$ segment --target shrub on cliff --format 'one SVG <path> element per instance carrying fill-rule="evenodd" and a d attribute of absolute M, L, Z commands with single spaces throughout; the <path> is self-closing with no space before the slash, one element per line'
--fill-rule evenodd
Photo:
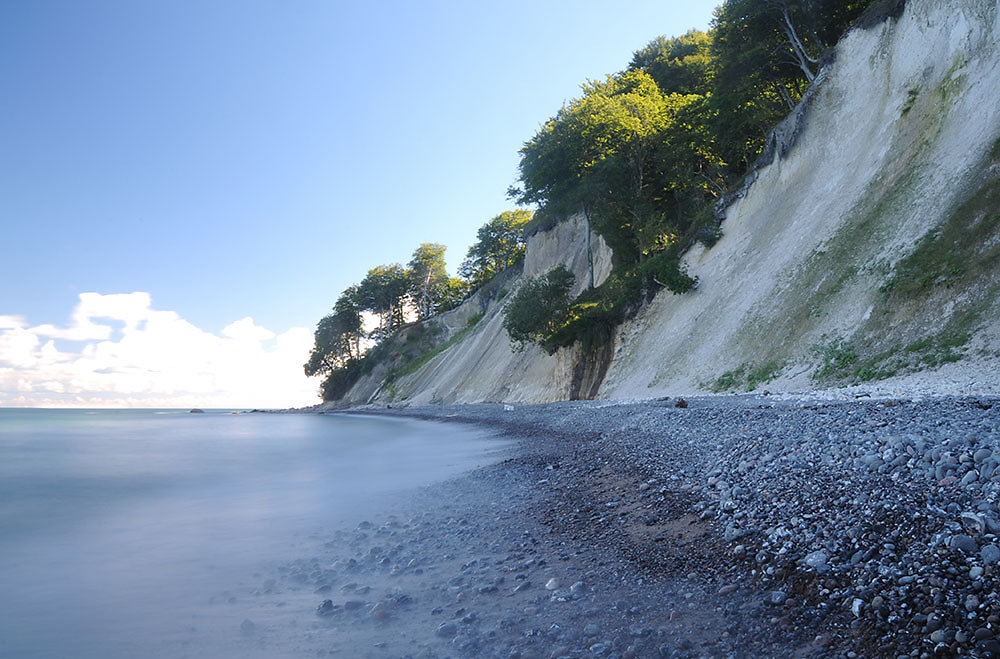
<path fill-rule="evenodd" d="M 525 281 L 512 296 L 505 309 L 504 327 L 508 333 L 514 350 L 522 350 L 529 343 L 534 342 L 544 345 L 546 339 L 563 324 L 571 302 L 569 294 L 575 279 L 574 275 L 561 264 L 543 275 Z"/>

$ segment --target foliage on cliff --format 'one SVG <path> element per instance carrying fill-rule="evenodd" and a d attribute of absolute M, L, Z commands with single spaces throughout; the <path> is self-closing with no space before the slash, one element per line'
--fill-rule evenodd
<path fill-rule="evenodd" d="M 504 327 L 516 349 L 521 349 L 528 343 L 544 340 L 565 323 L 570 303 L 570 291 L 576 277 L 561 264 L 544 274 L 524 281 L 511 298 L 505 309 Z"/>
<path fill-rule="evenodd" d="M 307 376 L 324 376 L 320 393 L 324 400 L 338 400 L 364 375 L 372 371 L 375 365 L 396 357 L 394 339 L 402 329 L 454 308 L 499 273 L 524 259 L 523 227 L 532 219 L 532 212 L 522 209 L 501 213 L 479 228 L 477 242 L 473 244 L 459 269 L 460 277 L 449 277 L 444 257 L 446 247 L 435 243 L 423 243 L 416 249 L 406 268 L 399 264 L 381 265 L 370 269 L 362 281 L 345 289 L 338 299 L 331 313 L 320 320 L 314 333 L 314 345 L 304 369 Z M 428 352 L 439 348 L 428 344 Z"/>
<path fill-rule="evenodd" d="M 548 226 L 579 212 L 613 250 L 615 267 L 605 283 L 569 301 L 565 278 L 543 276 L 529 292 L 557 294 L 559 304 L 532 321 L 528 307 L 508 306 L 508 329 L 515 344 L 536 340 L 549 352 L 580 341 L 587 350 L 607 342 L 617 326 L 662 287 L 681 294 L 697 284 L 684 270 L 679 259 L 698 240 L 710 246 L 721 236 L 713 206 L 745 175 L 761 152 L 772 129 L 797 103 L 837 40 L 854 21 L 868 22 L 897 13 L 906 0 L 727 0 L 717 8 L 709 33 L 693 31 L 675 38 L 657 38 L 635 53 L 625 70 L 583 84 L 581 96 L 564 105 L 520 150 L 519 185 L 508 190 L 513 200 L 538 207 L 532 224 Z M 420 321 L 453 307 L 524 256 L 524 235 L 533 213 L 518 209 L 500 214 L 482 227 L 455 279 L 446 276 L 442 245 L 422 244 L 406 269 L 397 264 L 373 268 L 362 282 L 345 290 L 333 311 L 317 325 L 315 347 L 305 368 L 308 375 L 325 375 L 323 399 L 339 398 L 389 350 L 386 340 L 408 324 L 407 310 Z M 378 326 L 368 333 L 362 329 L 364 318 L 375 318 Z"/>
<path fill-rule="evenodd" d="M 459 274 L 473 289 L 477 289 L 507 268 L 521 262 L 525 251 L 524 228 L 532 220 L 533 212 L 522 209 L 506 211 L 491 219 L 478 230 L 476 243 L 471 246 L 465 259 L 459 268 Z"/>
<path fill-rule="evenodd" d="M 873 0 L 728 0 L 716 9 L 710 33 L 694 31 L 673 39 L 657 38 L 635 53 L 626 70 L 583 84 L 582 95 L 562 107 L 520 150 L 519 185 L 508 192 L 517 202 L 537 204 L 539 218 L 547 224 L 580 212 L 615 252 L 611 284 L 586 292 L 570 306 L 569 320 L 537 339 L 549 351 L 579 341 L 594 345 L 659 287 L 682 293 L 696 285 L 679 263 L 684 252 L 698 239 L 711 247 L 720 234 L 712 207 L 740 179 L 759 155 L 772 129 L 794 106 L 817 73 L 822 57 Z"/>

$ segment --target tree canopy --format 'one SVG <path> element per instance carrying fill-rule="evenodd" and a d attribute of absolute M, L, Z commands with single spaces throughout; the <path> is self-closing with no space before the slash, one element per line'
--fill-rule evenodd
<path fill-rule="evenodd" d="M 357 305 L 363 310 L 374 314 L 378 319 L 378 327 L 373 330 L 373 338 L 380 340 L 402 325 L 405 319 L 404 312 L 410 282 L 406 272 L 400 264 L 377 266 L 369 270 L 366 276 L 357 286 Z"/>
<path fill-rule="evenodd" d="M 689 95 L 706 95 L 711 92 L 712 74 L 711 37 L 706 33 L 696 30 L 692 30 L 684 35 L 674 38 L 658 37 L 634 54 L 628 70 L 641 70 L 647 72 L 665 93 L 675 93 Z"/>
<path fill-rule="evenodd" d="M 477 289 L 503 270 L 520 262 L 524 255 L 525 243 L 523 235 L 525 227 L 533 216 L 532 210 L 518 209 L 499 214 L 480 227 L 477 233 L 477 241 L 471 246 L 465 259 L 459 267 L 459 274 L 471 285 L 472 289 Z"/>
<path fill-rule="evenodd" d="M 447 294 L 450 281 L 446 268 L 444 256 L 446 249 L 444 245 L 433 243 L 423 243 L 414 252 L 411 260 L 408 265 L 409 287 L 409 293 L 416 307 L 419 319 L 425 319 L 438 312 Z"/>
<path fill-rule="evenodd" d="M 626 70 L 583 85 L 581 96 L 564 105 L 520 150 L 519 185 L 509 191 L 518 202 L 538 204 L 538 214 L 549 222 L 580 212 L 614 250 L 614 268 L 609 285 L 581 295 L 568 315 L 571 320 L 549 339 L 570 342 L 611 334 L 606 324 L 618 322 L 657 286 L 681 293 L 696 284 L 680 263 L 681 255 L 697 239 L 711 245 L 719 235 L 712 206 L 758 157 L 772 128 L 789 113 L 816 75 L 823 55 L 873 0 L 727 0 L 716 10 L 710 33 L 691 31 L 679 37 L 655 39 L 636 52 Z"/>
<path fill-rule="evenodd" d="M 544 274 L 523 282 L 508 302 L 505 311 L 504 327 L 508 333 L 513 347 L 517 350 L 523 349 L 526 344 L 534 342 L 543 343 L 563 323 L 570 304 L 569 293 L 576 277 L 561 264 Z"/>
<path fill-rule="evenodd" d="M 543 214 L 567 215 L 581 210 L 613 249 L 617 263 L 627 268 L 639 262 L 645 254 L 663 247 L 669 236 L 680 234 L 688 217 L 683 211 L 692 205 L 699 206 L 716 194 L 718 159 L 712 151 L 711 137 L 696 119 L 705 106 L 703 97 L 696 94 L 665 93 L 648 72 L 637 68 L 583 85 L 583 96 L 564 107 L 521 149 L 520 178 L 522 187 L 516 191 L 522 203 L 538 203 Z M 633 61 L 658 62 L 653 49 Z M 699 57 L 687 57 L 693 67 L 704 68 Z M 682 60 L 673 59 L 678 70 L 683 70 Z M 694 79 L 703 74 L 691 71 L 687 78 Z"/>
<path fill-rule="evenodd" d="M 749 166 L 760 152 L 771 129 L 792 109 L 816 74 L 822 57 L 836 42 L 851 23 L 871 4 L 872 0 L 728 0 L 716 9 L 712 25 L 711 51 L 714 75 L 711 106 L 716 112 L 713 128 L 723 157 L 733 172 L 741 172 Z"/>
<path fill-rule="evenodd" d="M 358 287 L 349 287 L 338 299 L 331 314 L 325 316 L 320 320 L 314 333 L 314 346 L 308 361 L 304 366 L 305 374 L 310 377 L 316 375 L 329 375 L 334 371 L 348 367 L 352 362 L 361 358 L 361 342 L 363 334 L 361 314 L 356 299 Z"/>

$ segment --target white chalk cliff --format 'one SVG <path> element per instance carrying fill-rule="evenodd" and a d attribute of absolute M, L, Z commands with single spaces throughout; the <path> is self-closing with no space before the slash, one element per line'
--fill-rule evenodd
<path fill-rule="evenodd" d="M 642 398 L 704 390 L 723 373 L 766 363 L 781 365 L 771 389 L 807 389 L 817 358 L 811 348 L 833 337 L 888 344 L 911 342 L 941 330 L 975 305 L 970 359 L 997 359 L 1000 322 L 995 280 L 943 291 L 917 309 L 885 309 L 881 290 L 899 260 L 910 253 L 921 238 L 946 222 L 988 177 L 1000 178 L 997 151 L 1000 130 L 1000 13 L 997 0 L 910 0 L 901 16 L 867 29 L 855 28 L 844 37 L 797 111 L 777 130 L 774 157 L 756 171 L 746 189 L 725 209 L 722 239 L 710 249 L 697 245 L 684 258 L 689 274 L 698 278 L 696 290 L 678 295 L 664 291 L 619 330 L 599 375 L 582 368 L 579 347 L 549 356 L 535 346 L 514 353 L 502 325 L 503 300 L 496 286 L 487 300 L 481 293 L 437 321 L 454 332 L 476 313 L 485 313 L 473 330 L 415 372 L 379 389 L 375 377 L 359 383 L 347 398 L 354 403 L 546 402 L 574 397 Z M 582 218 L 574 217 L 529 238 L 522 278 L 540 274 L 561 263 L 576 273 L 578 287 L 586 283 L 588 267 L 586 229 Z M 599 284 L 610 270 L 610 251 L 599 237 L 591 235 L 595 279 Z"/>

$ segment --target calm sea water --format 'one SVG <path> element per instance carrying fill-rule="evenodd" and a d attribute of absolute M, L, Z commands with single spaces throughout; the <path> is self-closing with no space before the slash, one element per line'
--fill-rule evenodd
<path fill-rule="evenodd" d="M 334 528 L 357 522 L 407 490 L 438 481 L 492 460 L 501 443 L 463 427 L 388 419 L 308 415 L 234 415 L 223 411 L 198 414 L 153 410 L 101 411 L 0 409 L 0 657 L 39 657 L 241 656 L 231 638 L 242 617 L 238 607 L 215 607 L 236 584 L 272 569 Z"/>

